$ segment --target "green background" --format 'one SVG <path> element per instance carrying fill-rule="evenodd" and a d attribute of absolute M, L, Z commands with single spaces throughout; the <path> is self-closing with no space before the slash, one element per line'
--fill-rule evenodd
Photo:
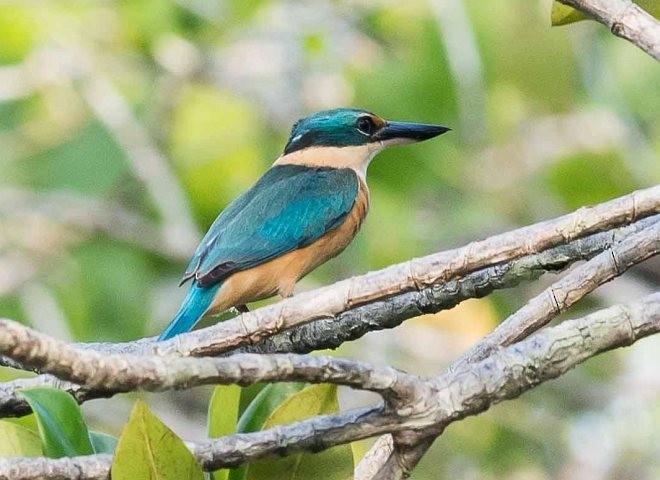
<path fill-rule="evenodd" d="M 128 1 L 0 2 L 0 316 L 16 319 L 59 338 L 81 341 L 121 341 L 159 333 L 166 325 L 186 292 L 176 287 L 190 253 L 219 211 L 258 177 L 281 152 L 293 121 L 309 112 L 340 106 L 364 107 L 389 119 L 441 123 L 454 131 L 424 144 L 390 149 L 377 157 L 369 169 L 372 213 L 348 251 L 304 279 L 297 289 L 305 290 L 544 219 L 658 183 L 660 179 L 660 68 L 650 57 L 591 21 L 551 29 L 549 1 L 410 0 L 405 2 L 136 0 Z M 416 479 L 657 478 L 660 474 L 660 387 L 652 368 L 660 359 L 658 339 L 649 339 L 624 352 L 609 353 L 520 398 L 450 427 L 412 476 Z M 550 280 L 500 293 L 439 315 L 412 320 L 396 331 L 375 333 L 341 348 L 338 353 L 427 374 L 438 371 Z M 209 388 L 145 397 L 161 418 L 186 439 L 203 438 Z M 633 299 L 658 286 L 659 268 L 651 264 L 599 290 L 572 312 Z M 116 434 L 128 417 L 132 396 L 85 404 L 86 416 L 95 429 Z M 344 408 L 371 402 L 374 398 L 341 390 Z"/>

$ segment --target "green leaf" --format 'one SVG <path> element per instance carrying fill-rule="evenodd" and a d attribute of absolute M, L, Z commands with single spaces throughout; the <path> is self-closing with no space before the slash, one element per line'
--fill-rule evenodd
<path fill-rule="evenodd" d="M 53 458 L 67 457 L 92 454 L 93 450 L 90 440 L 87 427 L 82 417 L 80 409 L 77 403 L 71 395 L 58 389 L 42 387 L 22 389 L 21 393 L 31 407 L 36 418 L 44 455 Z"/>
<path fill-rule="evenodd" d="M 249 405 L 241 416 L 238 423 L 237 432 L 242 433 L 259 431 L 267 420 L 277 407 L 290 397 L 304 389 L 307 384 L 298 382 L 270 384 L 261 390 Z"/>
<path fill-rule="evenodd" d="M 241 392 L 241 387 L 234 385 L 230 385 L 224 386 L 222 385 L 215 388 L 209 404 L 208 417 L 208 430 L 209 438 L 215 438 L 234 433 L 236 431 L 237 425 Z M 212 480 L 228 480 L 230 471 L 227 469 L 223 469 L 211 473 Z"/>
<path fill-rule="evenodd" d="M 556 1 L 552 4 L 551 21 L 552 26 L 558 26 L 565 25 L 584 20 L 589 19 L 590 17 L 571 7 Z M 638 0 L 634 2 L 650 14 L 656 18 L 660 18 L 660 0 Z"/>
<path fill-rule="evenodd" d="M 113 454 L 116 448 L 117 444 L 117 440 L 115 437 L 101 432 L 91 431 L 90 434 L 90 440 L 94 450 L 94 453 L 102 453 Z"/>
<path fill-rule="evenodd" d="M 270 416 L 284 401 L 304 389 L 306 385 L 306 383 L 292 382 L 290 383 L 284 383 L 270 384 L 264 387 L 253 399 L 240 417 L 237 427 L 237 432 L 242 433 L 259 431 Z M 228 477 L 229 480 L 244 480 L 247 467 L 243 465 L 239 467 L 231 470 Z"/>
<path fill-rule="evenodd" d="M 551 17 L 551 26 L 561 26 L 587 19 L 587 16 L 571 7 L 556 1 L 552 4 Z"/>
<path fill-rule="evenodd" d="M 353 455 L 350 445 L 340 445 L 318 453 L 300 453 L 277 459 L 270 459 L 249 463 L 245 480 L 301 480 L 313 478 L 322 478 L 326 480 L 345 480 L 353 478 Z M 322 384 L 309 386 L 298 393 L 290 397 L 274 411 L 263 425 L 264 430 L 278 425 L 290 423 L 313 416 L 333 413 L 338 411 L 338 405 L 335 385 Z"/>
<path fill-rule="evenodd" d="M 0 457 L 13 457 L 17 456 L 24 457 L 35 457 L 43 455 L 40 438 L 37 433 L 22 426 L 11 422 L 0 420 Z"/>
<path fill-rule="evenodd" d="M 128 422 L 124 428 L 117 444 L 111 470 L 111 476 L 113 480 L 128 480 L 139 479 L 162 480 L 204 480 L 204 475 L 202 470 L 191 453 L 177 436 L 151 412 L 143 401 L 137 400 Z"/>

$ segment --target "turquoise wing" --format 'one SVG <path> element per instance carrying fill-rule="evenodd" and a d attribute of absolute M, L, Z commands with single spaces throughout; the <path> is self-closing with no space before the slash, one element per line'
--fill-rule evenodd
<path fill-rule="evenodd" d="M 195 253 L 184 276 L 184 281 L 195 276 L 199 287 L 214 285 L 235 272 L 251 268 L 296 249 L 311 244 L 327 232 L 341 225 L 353 206 L 358 195 L 359 181 L 356 173 L 350 169 L 317 168 L 297 165 L 280 165 L 272 168 L 251 188 L 229 205 L 214 222 Z"/>

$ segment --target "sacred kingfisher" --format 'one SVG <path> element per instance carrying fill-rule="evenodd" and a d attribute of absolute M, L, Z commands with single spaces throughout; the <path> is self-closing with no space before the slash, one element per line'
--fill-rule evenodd
<path fill-rule="evenodd" d="M 285 298 L 291 296 L 296 282 L 318 266 L 342 252 L 355 236 L 369 209 L 369 192 L 366 182 L 366 170 L 373 157 L 385 147 L 421 141 L 446 133 L 450 128 L 437 125 L 388 121 L 370 112 L 356 109 L 341 108 L 319 112 L 300 120 L 294 125 L 283 153 L 256 183 L 227 206 L 210 227 L 188 265 L 181 284 L 192 279 L 190 290 L 178 312 L 158 340 L 165 340 L 190 330 L 200 318 L 207 314 L 221 313 L 233 307 L 240 311 L 247 311 L 246 304 L 278 294 Z"/>

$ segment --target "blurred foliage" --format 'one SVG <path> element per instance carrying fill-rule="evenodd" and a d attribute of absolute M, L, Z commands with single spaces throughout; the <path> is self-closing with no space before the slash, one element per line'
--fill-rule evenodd
<path fill-rule="evenodd" d="M 5 199 L 28 190 L 43 201 L 10 210 L 0 205 L 0 313 L 64 339 L 120 341 L 155 334 L 170 320 L 185 292 L 175 287 L 197 240 L 223 207 L 257 178 L 280 153 L 294 120 L 314 110 L 346 105 L 367 108 L 387 118 L 442 123 L 454 130 L 438 140 L 384 151 L 370 166 L 371 213 L 360 234 L 347 251 L 306 278 L 299 288 L 307 289 L 546 218 L 660 181 L 659 69 L 652 59 L 592 21 L 564 28 L 550 29 L 551 1 L 423 0 L 358 2 L 143 0 L 108 2 L 0 2 L 0 198 Z M 660 442 L 660 402 L 627 386 L 625 392 L 656 429 L 642 430 L 615 422 L 619 387 L 638 365 L 659 361 L 653 350 L 635 346 L 633 353 L 611 354 L 486 415 L 452 426 L 414 473 L 412 478 L 587 478 L 577 475 L 606 464 L 604 478 L 625 472 L 639 479 L 660 468 L 651 446 Z M 540 287 L 497 293 L 468 308 L 408 322 L 394 333 L 381 331 L 342 348 L 340 353 L 432 374 Z M 185 438 L 203 437 L 207 399 L 196 403 L 191 391 L 189 404 L 156 405 L 165 419 L 182 418 L 173 428 Z M 111 408 L 94 412 L 91 424 L 116 429 L 126 419 Z M 61 200 L 101 202 L 103 209 L 82 209 L 69 202 L 53 203 L 51 193 Z M 585 425 L 602 433 L 588 442 L 579 442 Z M 633 295 L 644 287 L 631 281 L 618 291 Z M 340 397 L 348 407 L 363 401 L 349 393 Z M 589 306 L 628 299 L 599 296 Z M 126 409 L 125 396 L 112 400 L 115 409 Z M 625 455 L 645 461 L 633 469 Z"/>

